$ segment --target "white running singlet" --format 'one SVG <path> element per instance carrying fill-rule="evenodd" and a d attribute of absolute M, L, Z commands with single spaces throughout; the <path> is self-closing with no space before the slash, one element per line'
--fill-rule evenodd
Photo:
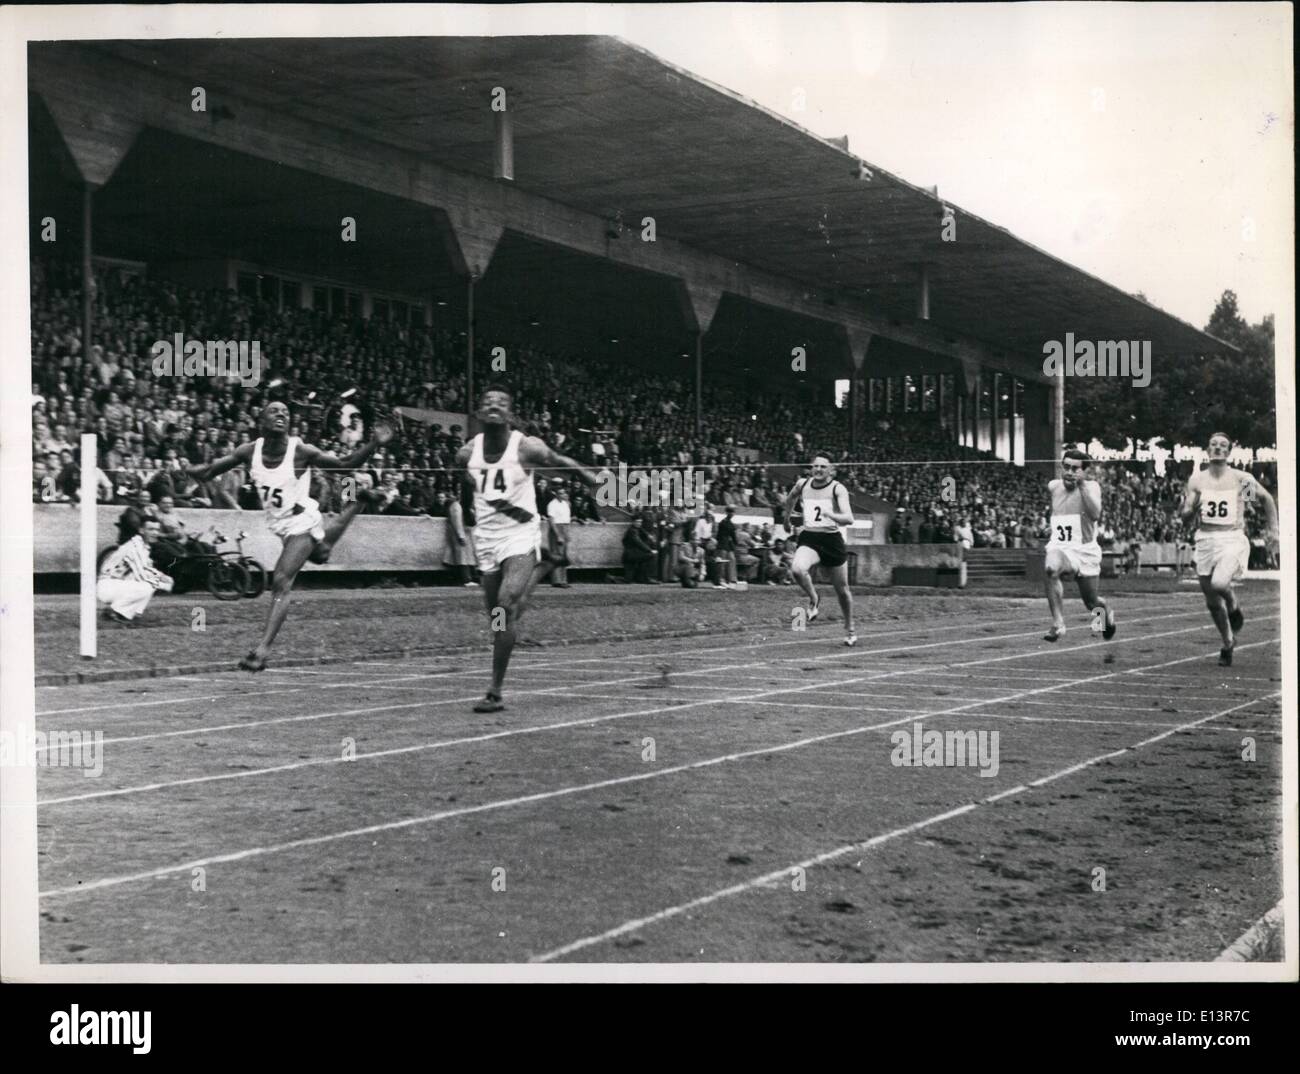
<path fill-rule="evenodd" d="M 828 480 L 825 485 L 818 487 L 809 479 L 804 483 L 801 493 L 801 510 L 803 518 L 803 530 L 824 533 L 842 533 L 842 528 L 832 517 L 832 512 L 847 510 L 849 502 L 848 492 L 841 483 L 834 479 Z"/>
<path fill-rule="evenodd" d="M 256 488 L 273 529 L 275 523 L 282 523 L 293 516 L 316 511 L 319 505 L 310 495 L 311 468 L 307 467 L 300 477 L 295 472 L 295 459 L 299 438 L 289 436 L 283 460 L 276 468 L 270 470 L 263 462 L 262 454 L 264 438 L 255 440 L 250 469 L 251 479 Z"/>
<path fill-rule="evenodd" d="M 467 467 L 474 486 L 475 532 L 477 538 L 501 534 L 524 527 L 538 528 L 538 511 L 534 484 L 528 472 L 519 461 L 519 448 L 524 436 L 522 432 L 513 429 L 506 447 L 499 460 L 489 463 L 484 459 L 483 434 L 478 434 L 473 438 L 471 456 Z"/>

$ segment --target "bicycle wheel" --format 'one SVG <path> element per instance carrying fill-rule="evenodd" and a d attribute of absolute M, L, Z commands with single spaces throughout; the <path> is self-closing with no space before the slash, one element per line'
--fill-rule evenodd
<path fill-rule="evenodd" d="M 249 587 L 243 596 L 254 599 L 261 596 L 268 586 L 269 578 L 267 570 L 257 561 L 249 557 L 243 557 L 241 561 L 248 573 L 250 582 Z"/>
<path fill-rule="evenodd" d="M 207 582 L 208 591 L 219 600 L 237 600 L 244 596 L 250 585 L 248 570 L 239 562 L 215 557 L 209 563 Z"/>

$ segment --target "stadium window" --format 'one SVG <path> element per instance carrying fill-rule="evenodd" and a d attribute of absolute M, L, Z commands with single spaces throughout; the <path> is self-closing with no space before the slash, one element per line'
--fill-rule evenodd
<path fill-rule="evenodd" d="M 330 311 L 333 316 L 340 317 L 344 315 L 346 309 L 343 289 L 335 287 L 331 289 L 330 294 L 331 298 L 330 307 Z"/>
<path fill-rule="evenodd" d="M 406 302 L 398 301 L 394 301 L 392 309 L 393 311 L 393 319 L 400 325 L 404 325 L 408 324 L 410 317 L 410 308 Z"/>
<path fill-rule="evenodd" d="M 359 293 L 350 291 L 346 293 L 346 310 L 348 318 L 356 318 L 360 316 L 361 310 L 361 298 Z"/>
<path fill-rule="evenodd" d="M 377 298 L 372 299 L 372 318 L 384 322 L 390 320 L 390 305 L 388 299 Z"/>
<path fill-rule="evenodd" d="M 423 326 L 426 322 L 426 317 L 425 306 L 422 304 L 413 304 L 410 310 L 410 321 L 413 326 Z"/>
<path fill-rule="evenodd" d="M 280 281 L 278 277 L 271 275 L 261 275 L 260 280 L 260 296 L 262 300 L 274 306 L 278 306 L 280 297 Z"/>
<path fill-rule="evenodd" d="M 312 289 L 312 308 L 317 311 L 328 312 L 329 306 L 329 292 L 327 288 L 315 285 Z"/>
<path fill-rule="evenodd" d="M 837 379 L 834 384 L 835 397 L 835 407 L 842 408 L 846 405 L 846 401 L 850 391 L 850 381 L 847 379 Z"/>
<path fill-rule="evenodd" d="M 240 296 L 246 298 L 257 299 L 259 291 L 259 281 L 257 276 L 250 272 L 240 271 L 237 276 L 237 289 Z"/>

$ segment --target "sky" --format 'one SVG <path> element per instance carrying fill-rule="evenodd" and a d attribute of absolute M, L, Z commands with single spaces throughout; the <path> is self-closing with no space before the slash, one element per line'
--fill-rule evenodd
<path fill-rule="evenodd" d="M 1011 5 L 705 4 L 547 8 L 553 33 L 566 21 L 574 32 L 615 33 L 710 81 L 723 85 L 823 136 L 848 135 L 852 152 L 918 186 L 937 186 L 942 197 L 1031 243 L 1200 327 L 1225 288 L 1237 292 L 1241 311 L 1252 324 L 1290 300 L 1294 237 L 1291 12 L 1282 4 L 1026 4 Z"/>

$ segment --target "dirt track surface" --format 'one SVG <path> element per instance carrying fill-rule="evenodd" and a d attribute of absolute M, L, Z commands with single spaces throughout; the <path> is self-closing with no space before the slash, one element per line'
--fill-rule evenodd
<path fill-rule="evenodd" d="M 536 637 L 704 625 L 718 636 L 617 642 L 517 651 L 504 712 L 484 717 L 469 710 L 485 684 L 488 635 L 484 622 L 457 639 L 477 652 L 133 681 L 37 688 L 38 730 L 103 731 L 103 774 L 93 780 L 66 766 L 38 769 L 42 960 L 53 962 L 372 962 L 593 961 L 697 962 L 1210 961 L 1280 898 L 1281 711 L 1276 588 L 1254 586 L 1244 594 L 1249 618 L 1234 668 L 1216 666 L 1217 642 L 1199 597 L 1187 592 L 1116 598 L 1122 632 L 1109 644 L 1091 636 L 1077 601 L 1065 641 L 1045 644 L 1042 602 L 953 595 L 860 596 L 859 647 L 843 649 L 833 620 L 798 633 L 783 625 L 793 594 L 615 590 L 541 594 L 526 626 Z M 404 592 L 364 596 L 307 594 L 285 629 L 286 652 L 325 650 L 341 636 L 430 642 L 484 617 L 477 593 L 435 601 Z M 927 730 L 999 733 L 996 775 L 966 765 L 900 766 L 895 732 Z M 202 647 L 237 657 L 266 607 L 247 603 L 210 616 Z M 168 608 L 156 627 L 120 632 L 110 658 L 137 662 L 166 642 Z"/>

